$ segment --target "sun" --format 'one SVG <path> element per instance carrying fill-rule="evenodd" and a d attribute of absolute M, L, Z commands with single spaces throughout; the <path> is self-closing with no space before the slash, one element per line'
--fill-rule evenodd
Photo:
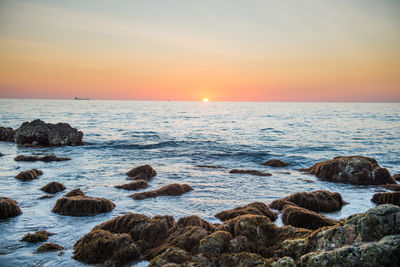
<path fill-rule="evenodd" d="M 208 102 L 209 101 L 208 98 L 203 98 L 203 102 Z"/>

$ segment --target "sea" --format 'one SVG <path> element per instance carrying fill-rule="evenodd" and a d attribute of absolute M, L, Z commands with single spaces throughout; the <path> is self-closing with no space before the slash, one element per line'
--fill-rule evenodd
<path fill-rule="evenodd" d="M 267 203 L 297 192 L 323 189 L 338 192 L 348 204 L 338 212 L 325 214 L 329 218 L 339 219 L 363 212 L 375 206 L 370 200 L 374 193 L 386 190 L 372 186 L 361 186 L 320 181 L 314 176 L 301 173 L 298 169 L 312 166 L 317 162 L 343 155 L 360 155 L 372 157 L 393 174 L 400 173 L 400 103 L 315 103 L 207 102 L 58 100 L 0 99 L 0 126 L 18 128 L 23 122 L 39 119 L 52 123 L 65 122 L 83 132 L 86 145 L 74 147 L 22 148 L 13 143 L 0 142 L 0 152 L 4 154 L 0 159 L 0 196 L 12 198 L 18 202 L 23 213 L 19 216 L 0 221 L 0 266 L 86 266 L 72 258 L 74 243 L 96 225 L 120 215 L 131 213 L 141 213 L 149 216 L 170 214 L 177 219 L 190 215 L 196 215 L 213 223 L 220 222 L 214 215 L 218 212 L 256 201 Z M 165 196 L 143 200 L 134 200 L 128 196 L 134 192 L 114 188 L 114 186 L 129 182 L 125 173 L 132 168 L 149 163 L 159 173 L 150 183 L 151 187 L 143 190 L 156 189 L 172 183 L 188 183 L 194 190 L 179 197 Z M 56 214 L 51 211 L 57 199 L 70 190 L 80 187 L 88 196 L 108 198 L 117 205 L 112 212 L 89 217 L 73 217 Z M 20 241 L 24 235 L 40 230 L 46 230 L 57 234 L 49 237 L 48 242 L 54 242 L 64 247 L 63 253 L 54 252 L 38 254 L 34 252 L 40 244 L 32 244 Z M 18 155 L 44 155 L 50 153 L 73 159 L 65 162 L 17 162 L 13 159 Z M 68 190 L 56 194 L 52 199 L 37 199 L 45 194 L 39 188 L 53 181 L 63 183 Z M 34 168 L 40 169 L 45 173 L 37 180 L 22 182 L 14 178 L 19 172 Z M 252 169 L 271 173 L 272 176 L 264 177 L 242 174 L 230 174 L 229 169 Z M 284 168 L 271 168 L 260 164 L 273 157 L 292 164 Z M 217 169 L 201 168 L 196 165 L 210 165 L 224 167 Z M 147 266 L 146 261 L 131 266 Z M 276 224 L 283 225 L 279 218 Z"/>

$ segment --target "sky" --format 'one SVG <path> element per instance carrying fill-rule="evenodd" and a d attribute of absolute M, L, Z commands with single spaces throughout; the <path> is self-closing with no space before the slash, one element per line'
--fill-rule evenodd
<path fill-rule="evenodd" d="M 198 101 L 206 97 L 211 101 L 321 101 L 344 102 L 400 102 L 400 0 L 275 0 L 213 0 L 152 0 L 134 1 L 40 0 L 34 1 L 0 0 L 0 98 L 59 98 L 88 97 L 92 99 L 131 100 L 157 100 Z"/>

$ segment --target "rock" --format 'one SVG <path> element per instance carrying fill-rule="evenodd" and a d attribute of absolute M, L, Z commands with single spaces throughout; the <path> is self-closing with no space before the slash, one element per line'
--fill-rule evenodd
<path fill-rule="evenodd" d="M 272 221 L 275 221 L 278 217 L 276 212 L 272 211 L 268 206 L 261 202 L 253 202 L 244 206 L 235 208 L 230 210 L 223 211 L 216 214 L 215 217 L 216 217 L 222 221 L 224 221 L 229 220 L 241 215 L 251 214 L 258 215 L 263 215 L 267 217 Z"/>
<path fill-rule="evenodd" d="M 37 232 L 36 232 L 32 234 L 30 233 L 27 234 L 23 237 L 21 241 L 29 242 L 30 243 L 34 243 L 43 242 L 48 240 L 48 236 L 54 235 L 54 233 L 51 233 L 44 230 L 42 230 Z"/>
<path fill-rule="evenodd" d="M 74 189 L 64 195 L 65 197 L 80 196 L 85 196 L 84 192 L 79 188 L 75 189 Z"/>
<path fill-rule="evenodd" d="M 269 176 L 273 175 L 269 173 L 264 173 L 257 170 L 243 170 L 233 169 L 229 171 L 229 173 L 238 174 L 248 174 L 258 176 Z"/>
<path fill-rule="evenodd" d="M 15 132 L 15 142 L 22 145 L 27 144 L 31 144 L 35 142 L 41 146 L 65 146 L 67 145 L 72 146 L 83 145 L 83 133 L 75 128 L 72 128 L 69 124 L 65 123 L 58 123 L 56 124 L 46 123 L 40 120 L 35 120 L 31 122 L 24 122 Z"/>
<path fill-rule="evenodd" d="M 372 198 L 371 200 L 375 203 L 378 204 L 392 204 L 400 206 L 400 193 L 399 191 L 397 192 L 389 192 L 375 193 Z"/>
<path fill-rule="evenodd" d="M 158 256 L 154 258 L 150 261 L 149 267 L 156 267 L 169 266 L 171 265 L 166 265 L 171 263 L 176 264 L 180 264 L 191 261 L 192 260 L 192 256 L 186 251 L 182 249 L 174 247 L 171 247 Z"/>
<path fill-rule="evenodd" d="M 0 152 L 0 157 L 3 157 L 5 155 L 1 153 Z"/>
<path fill-rule="evenodd" d="M 245 236 L 238 236 L 230 240 L 228 249 L 230 253 L 250 252 L 253 250 L 252 245 Z"/>
<path fill-rule="evenodd" d="M 22 213 L 16 201 L 13 200 L 9 198 L 4 197 L 0 197 L 0 219 L 6 219 L 20 215 Z"/>
<path fill-rule="evenodd" d="M 115 206 L 115 204 L 109 200 L 104 198 L 96 198 L 85 196 L 74 196 L 70 197 L 64 197 L 57 200 L 56 204 L 51 212 L 58 213 L 63 215 L 76 216 L 93 216 L 98 214 L 103 213 L 109 212 L 113 210 Z"/>
<path fill-rule="evenodd" d="M 240 252 L 242 253 L 237 253 L 225 254 L 221 255 L 218 259 L 219 266 L 223 267 L 238 266 L 254 267 L 263 266 L 269 266 L 269 264 L 268 260 L 257 254 L 253 253 L 245 252 Z"/>
<path fill-rule="evenodd" d="M 155 190 L 144 192 L 133 194 L 129 196 L 133 198 L 133 199 L 138 200 L 149 198 L 154 198 L 158 196 L 179 196 L 183 194 L 193 190 L 193 189 L 190 185 L 186 184 L 180 184 L 174 183 L 176 184 L 171 184 Z"/>
<path fill-rule="evenodd" d="M 65 248 L 55 243 L 44 243 L 46 244 L 42 244 L 36 251 L 37 253 L 52 252 L 59 251 L 64 249 Z"/>
<path fill-rule="evenodd" d="M 141 180 L 150 181 L 153 177 L 157 175 L 157 172 L 149 165 L 144 165 L 132 169 L 126 173 L 130 178 L 127 179 L 132 180 Z"/>
<path fill-rule="evenodd" d="M 195 215 L 191 215 L 189 216 L 183 217 L 178 220 L 174 228 L 172 229 L 174 230 L 177 228 L 181 228 L 189 226 L 198 226 L 205 229 L 208 232 L 212 232 L 215 230 L 215 226 Z"/>
<path fill-rule="evenodd" d="M 14 135 L 15 133 L 13 129 L 9 127 L 0 127 L 0 141 L 10 142 L 14 142 Z"/>
<path fill-rule="evenodd" d="M 391 177 L 395 180 L 400 181 L 400 174 L 395 174 Z"/>
<path fill-rule="evenodd" d="M 324 216 L 306 209 L 295 206 L 285 206 L 282 211 L 282 220 L 285 225 L 291 225 L 295 227 L 306 228 L 306 229 L 315 230 L 322 227 L 327 226 L 331 226 L 337 224 L 337 222 Z"/>
<path fill-rule="evenodd" d="M 70 158 L 66 157 L 57 157 L 56 155 L 52 154 L 48 155 L 46 155 L 41 157 L 37 156 L 30 156 L 20 155 L 14 158 L 15 161 L 24 161 L 33 162 L 37 161 L 50 162 L 55 161 L 59 162 L 60 161 L 64 161 L 71 160 Z"/>
<path fill-rule="evenodd" d="M 261 164 L 264 165 L 272 167 L 285 167 L 290 165 L 290 163 L 287 163 L 282 161 L 278 159 L 271 159 L 267 161 Z"/>
<path fill-rule="evenodd" d="M 309 168 L 302 170 L 308 173 L 316 175 L 320 179 L 334 182 L 347 183 L 361 185 L 372 185 L 391 184 L 395 184 L 394 180 L 387 169 L 380 167 L 375 159 L 367 157 L 357 156 L 350 156 L 344 157 L 335 157 L 334 159 L 320 162 Z"/>
<path fill-rule="evenodd" d="M 217 231 L 200 240 L 199 247 L 199 252 L 204 254 L 205 255 L 216 255 L 226 253 L 230 250 L 229 249 L 230 241 L 232 240 L 232 236 L 229 232 L 223 231 Z"/>
<path fill-rule="evenodd" d="M 312 211 L 319 212 L 332 212 L 340 210 L 345 203 L 342 199 L 341 195 L 336 192 L 332 192 L 325 190 L 316 190 L 318 191 L 306 192 L 299 192 L 288 196 L 282 199 L 275 200 L 269 204 L 270 208 L 281 210 L 285 205 L 289 205 L 298 206 Z"/>
<path fill-rule="evenodd" d="M 149 184 L 144 180 L 137 180 L 137 181 L 126 184 L 113 186 L 115 187 L 115 188 L 127 190 L 137 190 L 147 188 L 149 187 Z"/>
<path fill-rule="evenodd" d="M 296 267 L 296 265 L 293 259 L 289 257 L 283 257 L 271 263 L 271 267 Z"/>
<path fill-rule="evenodd" d="M 400 184 L 388 184 L 384 185 L 380 185 L 380 187 L 394 191 L 400 191 Z"/>
<path fill-rule="evenodd" d="M 129 234 L 125 233 L 114 233 L 99 229 L 94 229 L 76 242 L 73 248 L 74 250 L 74 254 L 73 258 L 80 261 L 91 264 L 99 263 L 103 263 L 108 260 L 111 260 L 116 266 L 120 266 L 124 264 L 139 258 L 139 249 Z"/>
<path fill-rule="evenodd" d="M 225 167 L 212 165 L 196 165 L 195 167 L 199 168 L 203 168 L 216 169 L 225 169 Z"/>
<path fill-rule="evenodd" d="M 35 179 L 39 179 L 39 176 L 43 174 L 44 173 L 40 170 L 34 169 L 30 169 L 32 170 L 23 171 L 18 174 L 15 178 L 24 181 L 30 181 Z"/>
<path fill-rule="evenodd" d="M 39 199 L 50 199 L 55 197 L 52 195 L 44 195 L 38 198 Z"/>
<path fill-rule="evenodd" d="M 62 184 L 57 182 L 51 182 L 49 183 L 40 189 L 41 190 L 47 193 L 53 194 L 64 190 L 67 188 Z"/>

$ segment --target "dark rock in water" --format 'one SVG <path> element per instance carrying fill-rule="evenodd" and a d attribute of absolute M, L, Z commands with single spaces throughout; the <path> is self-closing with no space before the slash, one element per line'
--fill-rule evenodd
<path fill-rule="evenodd" d="M 0 157 L 3 157 L 5 155 L 1 153 L 0 152 Z"/>
<path fill-rule="evenodd" d="M 98 214 L 103 213 L 109 212 L 115 208 L 115 204 L 109 200 L 104 198 L 96 198 L 85 196 L 74 196 L 70 197 L 64 197 L 57 200 L 56 204 L 51 212 L 58 213 L 63 215 L 76 216 L 93 216 Z"/>
<path fill-rule="evenodd" d="M 130 180 L 141 180 L 150 181 L 153 177 L 157 175 L 157 172 L 149 165 L 144 165 L 132 169 L 126 173 L 130 178 L 127 179 Z"/>
<path fill-rule="evenodd" d="M 44 195 L 38 198 L 39 199 L 49 199 L 54 198 L 54 195 Z"/>
<path fill-rule="evenodd" d="M 233 169 L 229 171 L 229 173 L 240 174 L 248 174 L 258 176 L 270 176 L 273 174 L 261 172 L 257 170 L 243 170 Z"/>
<path fill-rule="evenodd" d="M 400 206 L 400 192 L 383 192 L 381 193 L 375 193 L 372 198 L 371 200 L 375 203 L 378 204 L 392 204 Z"/>
<path fill-rule="evenodd" d="M 278 159 L 271 159 L 267 161 L 261 164 L 264 165 L 272 167 L 285 167 L 290 165 L 290 163 L 287 163 L 282 161 Z"/>
<path fill-rule="evenodd" d="M 391 177 L 395 180 L 400 181 L 400 174 L 395 174 Z"/>
<path fill-rule="evenodd" d="M 28 181 L 40 178 L 38 177 L 44 173 L 40 170 L 34 169 L 30 169 L 32 170 L 23 171 L 18 174 L 15 178 L 24 181 Z"/>
<path fill-rule="evenodd" d="M 263 215 L 267 217 L 272 221 L 275 221 L 278 217 L 276 212 L 272 211 L 268 206 L 261 202 L 253 202 L 244 206 L 235 208 L 230 210 L 223 211 L 216 214 L 215 217 L 216 217 L 222 221 L 224 221 L 229 220 L 241 215 L 251 214 L 258 215 Z"/>
<path fill-rule="evenodd" d="M 55 243 L 44 243 L 46 244 L 42 244 L 36 251 L 37 253 L 52 252 L 59 251 L 64 249 L 65 248 Z"/>
<path fill-rule="evenodd" d="M 0 141 L 10 142 L 14 142 L 14 136 L 15 132 L 12 128 L 8 127 L 0 127 Z"/>
<path fill-rule="evenodd" d="M 116 185 L 115 188 L 127 190 L 137 190 L 147 188 L 149 187 L 149 184 L 144 180 L 137 180 L 137 181 L 126 184 L 120 185 Z"/>
<path fill-rule="evenodd" d="M 15 142 L 22 145 L 27 144 L 32 144 L 34 143 L 40 146 L 65 146 L 67 145 L 72 146 L 83 145 L 83 133 L 75 128 L 72 128 L 69 124 L 65 123 L 58 123 L 56 124 L 46 123 L 38 119 L 31 122 L 24 122 L 15 132 Z"/>
<path fill-rule="evenodd" d="M 380 187 L 394 191 L 400 191 L 400 184 L 388 184 L 384 185 L 380 185 Z"/>
<path fill-rule="evenodd" d="M 65 157 L 57 157 L 56 155 L 52 154 L 48 155 L 46 155 L 41 157 L 37 156 L 30 156 L 20 155 L 13 159 L 16 161 L 26 161 L 30 162 L 41 161 L 45 162 L 60 161 L 64 161 L 71 160 L 71 158 Z"/>
<path fill-rule="evenodd" d="M 26 234 L 22 239 L 21 241 L 23 241 L 31 243 L 35 243 L 47 241 L 49 236 L 54 235 L 54 233 L 51 233 L 44 230 L 43 230 L 36 232 L 32 234 L 30 233 Z"/>
<path fill-rule="evenodd" d="M 84 192 L 79 188 L 75 189 L 74 189 L 64 195 L 65 197 L 80 196 L 85 196 Z"/>
<path fill-rule="evenodd" d="M 41 190 L 47 193 L 53 194 L 64 190 L 67 188 L 62 184 L 57 182 L 51 182 L 49 183 L 40 189 Z"/>
<path fill-rule="evenodd" d="M 180 184 L 174 183 L 176 184 L 171 184 L 155 190 L 144 192 L 133 194 L 129 196 L 133 198 L 133 199 L 138 200 L 149 198 L 154 198 L 158 196 L 179 196 L 183 194 L 193 190 L 193 189 L 190 185 L 186 184 Z"/>
<path fill-rule="evenodd" d="M 285 225 L 291 225 L 295 227 L 306 228 L 306 229 L 315 230 L 322 227 L 327 226 L 331 226 L 337 224 L 337 222 L 324 216 L 309 210 L 300 207 L 294 206 L 285 206 L 282 211 L 282 220 Z"/>
<path fill-rule="evenodd" d="M 282 199 L 275 200 L 269 204 L 270 208 L 281 210 L 287 205 L 298 206 L 312 211 L 319 212 L 332 212 L 340 210 L 344 204 L 348 203 L 344 202 L 340 194 L 336 192 L 332 192 L 325 190 L 316 190 L 318 191 L 306 192 L 299 192 L 288 196 Z"/>
<path fill-rule="evenodd" d="M 4 197 L 0 197 L 0 219 L 5 219 L 17 216 L 21 214 L 22 213 L 16 201 L 13 200 L 9 198 Z"/>
<path fill-rule="evenodd" d="M 361 156 L 350 156 L 344 157 L 335 157 L 334 159 L 320 162 L 307 169 L 303 169 L 306 173 L 313 174 L 321 179 L 333 182 L 348 183 L 360 185 L 371 185 L 392 184 L 396 183 L 387 169 L 380 167 L 375 159 Z"/>
<path fill-rule="evenodd" d="M 226 168 L 221 166 L 207 165 L 197 165 L 194 167 L 202 168 L 217 169 L 223 169 Z"/>

